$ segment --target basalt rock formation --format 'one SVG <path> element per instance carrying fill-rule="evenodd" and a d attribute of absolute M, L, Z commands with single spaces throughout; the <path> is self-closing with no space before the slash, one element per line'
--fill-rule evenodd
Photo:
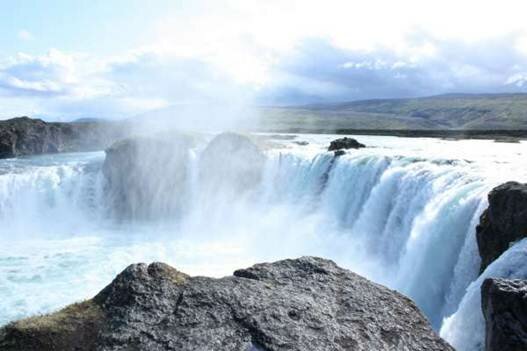
<path fill-rule="evenodd" d="M 363 148 L 366 146 L 355 139 L 347 137 L 343 137 L 343 138 L 336 139 L 330 142 L 330 144 L 328 148 L 328 151 L 335 151 L 335 155 L 338 156 L 337 153 L 340 153 L 340 155 L 345 151 L 342 150 L 351 149 L 356 149 Z"/>
<path fill-rule="evenodd" d="M 107 194 L 113 218 L 128 219 L 154 219 L 160 217 L 173 217 L 179 215 L 186 202 L 185 195 L 186 183 L 188 179 L 189 151 L 192 141 L 190 137 L 180 134 L 172 134 L 152 137 L 135 137 L 122 140 L 115 143 L 106 150 L 106 156 L 103 166 L 103 172 L 106 182 Z"/>
<path fill-rule="evenodd" d="M 112 122 L 83 122 L 61 123 L 51 123 L 43 121 L 39 119 L 32 119 L 28 117 L 19 117 L 0 122 L 0 158 L 9 158 L 28 155 L 34 155 L 48 153 L 83 151 L 99 150 L 103 149 L 125 134 L 125 128 Z"/>
<path fill-rule="evenodd" d="M 489 206 L 483 213 L 480 218 L 480 222 L 476 229 L 477 241 L 481 258 L 481 264 L 480 271 L 483 272 L 487 266 L 491 263 L 510 247 L 513 243 L 527 236 L 527 184 L 523 184 L 515 182 L 507 182 L 493 189 L 488 196 Z"/>
<path fill-rule="evenodd" d="M 262 176 L 266 158 L 264 154 L 256 144 L 248 137 L 244 135 L 230 132 L 225 132 L 214 137 L 203 151 L 200 157 L 200 183 L 207 195 L 217 191 L 230 191 L 238 194 L 251 189 L 258 185 Z"/>
<path fill-rule="evenodd" d="M 527 280 L 513 280 L 488 278 L 484 281 L 481 288 L 482 304 L 482 308 L 486 323 L 486 351 L 516 351 L 527 350 Z"/>
<path fill-rule="evenodd" d="M 235 271 L 234 275 L 218 279 L 189 276 L 161 263 L 131 265 L 116 277 L 114 281 L 92 299 L 66 308 L 54 314 L 14 322 L 0 330 L 0 350 L 102 350 L 106 351 L 129 350 L 303 350 L 453 350 L 447 343 L 437 336 L 412 301 L 402 295 L 339 267 L 331 261 L 312 257 L 261 264 Z"/>

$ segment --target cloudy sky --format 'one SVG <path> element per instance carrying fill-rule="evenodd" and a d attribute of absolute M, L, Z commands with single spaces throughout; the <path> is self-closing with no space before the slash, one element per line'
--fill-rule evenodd
<path fill-rule="evenodd" d="M 322 1 L 228 0 L 224 1 L 130 0 L 25 1 L 4 1 L 0 5 L 0 118 L 23 115 L 65 120 L 86 117 L 120 118 L 180 104 L 295 104 L 389 97 L 409 97 L 454 92 L 527 92 L 527 3 L 523 0 L 453 0 L 431 1 L 414 0 Z"/>

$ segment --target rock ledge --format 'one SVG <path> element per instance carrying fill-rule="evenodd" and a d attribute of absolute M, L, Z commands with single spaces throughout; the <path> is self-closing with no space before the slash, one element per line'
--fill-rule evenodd
<path fill-rule="evenodd" d="M 0 330 L 0 349 L 5 350 L 147 350 L 386 350 L 453 350 L 447 343 L 437 336 L 412 301 L 402 295 L 339 267 L 331 261 L 313 257 L 303 257 L 298 259 L 259 264 L 250 268 L 238 270 L 232 276 L 216 279 L 201 277 L 190 277 L 163 263 L 131 265 L 116 277 L 113 282 L 92 299 L 79 305 L 72 305 L 54 314 L 14 322 Z"/>
<path fill-rule="evenodd" d="M 482 308 L 486 323 L 486 351 L 508 351 L 527 350 L 527 280 L 515 280 L 489 278 L 484 281 L 481 288 L 482 302 Z"/>
<path fill-rule="evenodd" d="M 515 182 L 508 182 L 494 188 L 488 195 L 489 207 L 481 214 L 480 222 L 476 229 L 477 242 L 481 259 L 481 264 L 480 271 L 483 272 L 487 266 L 491 263 L 510 247 L 513 243 L 527 236 L 527 184 L 523 184 Z"/>

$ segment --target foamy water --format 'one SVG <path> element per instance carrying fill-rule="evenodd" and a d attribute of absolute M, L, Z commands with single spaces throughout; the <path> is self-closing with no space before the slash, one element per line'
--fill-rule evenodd
<path fill-rule="evenodd" d="M 437 139 L 357 136 L 369 148 L 353 151 L 336 159 L 324 150 L 335 135 L 298 135 L 293 139 L 272 139 L 271 145 L 265 148 L 267 159 L 261 180 L 251 192 L 242 195 L 225 192 L 204 193 L 196 180 L 188 183 L 188 203 L 184 216 L 178 221 L 136 222 L 118 223 L 108 216 L 101 165 L 104 159 L 103 152 L 43 156 L 0 161 L 0 324 L 37 313 L 49 312 L 75 301 L 93 296 L 130 263 L 164 261 L 189 274 L 219 276 L 231 274 L 233 270 L 260 262 L 307 255 L 315 255 L 331 258 L 341 265 L 400 291 L 412 297 L 444 337 L 460 350 L 481 350 L 483 337 L 483 323 L 479 301 L 478 257 L 474 227 L 486 205 L 486 195 L 492 187 L 508 180 L 526 181 L 527 172 L 524 162 L 527 152 L 526 143 L 509 144 L 486 141 L 446 141 Z M 526 261 L 517 258 L 526 252 L 521 242 L 488 268 L 484 275 L 526 277 Z M 197 174 L 204 141 L 189 152 L 188 168 L 192 179 Z M 307 141 L 309 145 L 297 145 L 296 141 Z"/>

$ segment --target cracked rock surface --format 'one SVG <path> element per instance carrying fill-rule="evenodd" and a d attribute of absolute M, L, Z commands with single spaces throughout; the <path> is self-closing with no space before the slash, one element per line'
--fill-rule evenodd
<path fill-rule="evenodd" d="M 113 282 L 92 299 L 80 304 L 71 311 L 73 305 L 51 315 L 31 318 L 13 323 L 0 330 L 0 350 L 102 350 L 106 351 L 131 350 L 258 350 L 454 350 L 437 335 L 412 301 L 400 294 L 339 267 L 331 261 L 311 256 L 269 263 L 258 264 L 252 267 L 235 271 L 234 275 L 218 279 L 202 277 L 190 277 L 163 263 L 131 265 L 116 277 Z"/>
<path fill-rule="evenodd" d="M 486 351 L 512 351 L 527 350 L 527 280 L 513 279 L 487 278 L 483 283 L 481 287 L 482 309 L 486 323 Z"/>

